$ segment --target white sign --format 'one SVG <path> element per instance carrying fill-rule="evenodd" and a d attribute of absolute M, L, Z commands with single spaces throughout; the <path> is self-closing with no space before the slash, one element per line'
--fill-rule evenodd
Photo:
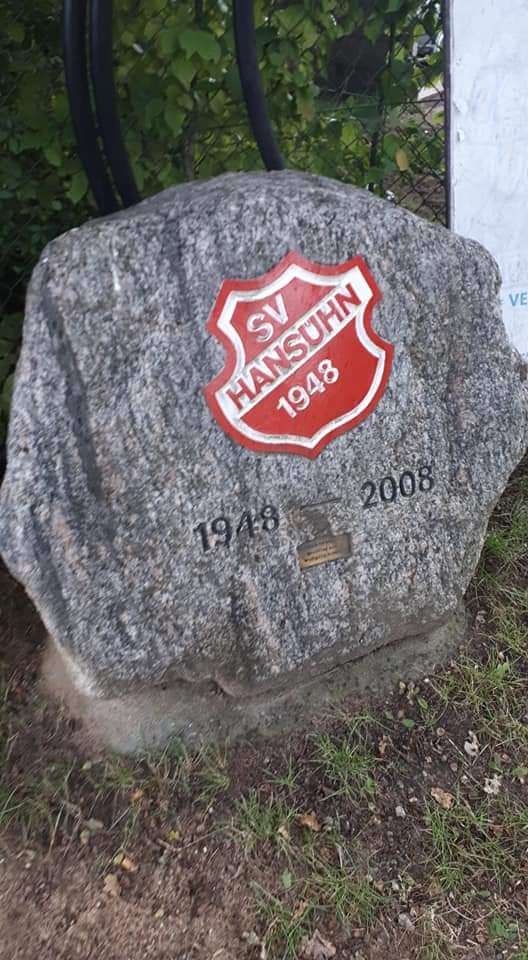
<path fill-rule="evenodd" d="M 504 321 L 511 340 L 524 355 L 528 353 L 528 0 L 463 0 L 450 0 L 451 126 L 450 158 L 451 164 L 451 226 L 456 232 L 479 241 L 494 255 L 499 264 L 503 278 L 502 297 Z"/>

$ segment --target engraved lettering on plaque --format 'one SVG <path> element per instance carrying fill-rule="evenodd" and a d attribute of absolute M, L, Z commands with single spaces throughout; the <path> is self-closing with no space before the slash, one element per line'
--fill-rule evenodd
<path fill-rule="evenodd" d="M 305 569 L 322 564 L 331 562 L 348 557 L 351 553 L 350 536 L 347 532 L 346 534 L 328 535 L 307 541 L 299 545 L 298 550 L 299 561 L 301 569 Z"/>

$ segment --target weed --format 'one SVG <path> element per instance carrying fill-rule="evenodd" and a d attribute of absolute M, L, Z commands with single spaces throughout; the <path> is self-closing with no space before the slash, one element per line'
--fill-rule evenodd
<path fill-rule="evenodd" d="M 528 541 L 528 490 L 526 490 L 526 478 L 524 478 L 522 484 L 525 497 L 519 496 L 510 501 L 511 505 L 499 514 L 493 527 L 487 535 L 484 551 L 484 562 L 492 559 L 497 567 L 496 575 L 498 579 L 511 575 L 513 571 L 523 565 L 526 560 L 526 545 Z"/>
<path fill-rule="evenodd" d="M 101 770 L 95 770 L 93 774 L 89 779 L 105 793 L 111 793 L 117 795 L 121 798 L 125 795 L 129 795 L 135 790 L 139 789 L 145 780 L 145 773 L 140 762 L 134 762 L 117 755 L 111 755 L 104 763 Z"/>
<path fill-rule="evenodd" d="M 319 858 L 313 865 L 313 870 L 308 882 L 310 890 L 314 891 L 321 902 L 347 930 L 353 922 L 360 924 L 368 928 L 372 926 L 384 901 L 383 895 L 377 891 L 369 877 L 363 874 L 350 862 L 344 863 L 342 857 L 339 864 L 331 864 Z"/>
<path fill-rule="evenodd" d="M 370 749 L 362 726 L 358 723 L 357 727 L 351 729 L 341 738 L 324 734 L 315 739 L 314 761 L 320 769 L 323 775 L 333 788 L 332 797 L 340 797 L 349 801 L 372 800 L 376 793 L 376 783 L 374 774 L 378 759 Z"/>
<path fill-rule="evenodd" d="M 94 785 L 98 785 L 103 793 L 110 793 L 129 797 L 139 790 L 147 792 L 154 796 L 176 790 L 187 797 L 192 794 L 193 788 L 197 787 L 199 800 L 209 805 L 219 793 L 228 789 L 230 781 L 228 776 L 226 754 L 219 750 L 207 746 L 194 753 L 188 751 L 180 739 L 174 738 L 162 752 L 148 754 L 136 760 L 131 760 L 117 756 L 110 757 L 104 764 L 102 775 L 98 775 Z"/>
<path fill-rule="evenodd" d="M 22 781 L 12 792 L 9 800 L 4 805 L 4 816 L 10 822 L 15 821 L 21 831 L 24 842 L 37 833 L 45 835 L 52 847 L 59 825 L 69 817 L 74 805 L 70 803 L 69 781 L 74 765 L 67 763 L 55 763 L 49 765 L 41 772 Z"/>
<path fill-rule="evenodd" d="M 10 682 L 4 674 L 0 671 L 0 777 L 4 777 L 12 743 L 14 737 L 12 732 L 9 705 Z"/>
<path fill-rule="evenodd" d="M 179 737 L 172 737 L 162 752 L 147 754 L 143 759 L 143 765 L 147 772 L 147 779 L 152 792 L 179 790 L 184 796 L 190 796 L 192 789 L 192 775 L 195 764 L 195 755 L 189 751 Z"/>
<path fill-rule="evenodd" d="M 494 644 L 483 661 L 462 657 L 456 667 L 440 676 L 434 684 L 437 693 L 446 705 L 450 704 L 471 713 L 475 725 L 493 740 L 503 742 L 508 741 L 524 746 L 528 745 L 528 730 L 523 720 L 524 707 L 523 689 L 526 681 L 519 671 L 517 660 L 509 657 Z"/>
<path fill-rule="evenodd" d="M 228 790 L 230 785 L 230 779 L 227 768 L 227 757 L 225 751 L 211 747 L 204 747 L 197 755 L 194 762 L 195 774 L 195 779 L 199 789 L 199 800 L 208 806 L 216 799 L 219 794 Z"/>
<path fill-rule="evenodd" d="M 515 881 L 521 869 L 522 853 L 526 840 L 526 830 L 528 819 L 526 808 L 517 809 L 507 802 L 476 802 L 473 807 L 459 796 L 452 808 L 446 811 L 437 805 L 427 805 L 426 822 L 429 827 L 432 847 L 432 865 L 438 881 L 446 891 L 460 894 L 482 889 L 491 884 L 500 892 L 507 884 Z"/>
<path fill-rule="evenodd" d="M 442 939 L 434 939 L 427 943 L 423 944 L 419 947 L 418 960 L 449 960 L 453 955 L 447 943 Z"/>
<path fill-rule="evenodd" d="M 288 766 L 285 773 L 276 777 L 270 778 L 267 782 L 275 786 L 283 787 L 291 794 L 293 794 L 297 786 L 297 780 L 299 776 L 299 771 L 296 767 L 294 759 L 290 755 L 288 758 Z"/>
<path fill-rule="evenodd" d="M 431 700 L 418 693 L 416 697 L 416 702 L 420 713 L 421 725 L 427 730 L 432 730 L 438 725 L 445 710 L 445 704 L 437 705 L 431 703 Z"/>
<path fill-rule="evenodd" d="M 272 895 L 255 884 L 257 913 L 261 922 L 265 927 L 263 938 L 263 948 L 262 955 L 279 960 L 298 960 L 302 941 L 311 932 L 316 904 L 304 899 L 283 901 Z"/>
<path fill-rule="evenodd" d="M 504 941 L 513 941 L 518 940 L 519 932 L 519 926 L 517 922 L 510 920 L 501 914 L 497 914 L 488 920 L 488 933 L 490 941 L 493 943 Z"/>
<path fill-rule="evenodd" d="M 281 797 L 276 797 L 273 793 L 266 797 L 262 796 L 258 790 L 252 789 L 238 802 L 233 827 L 235 836 L 242 839 L 247 852 L 253 849 L 258 845 L 272 844 L 280 850 L 287 851 L 291 845 L 290 832 L 298 812 L 293 806 L 288 806 Z"/>
<path fill-rule="evenodd" d="M 528 624 L 524 622 L 518 609 L 509 605 L 499 605 L 494 612 L 493 624 L 497 645 L 502 651 L 522 660 L 528 657 Z"/>
<path fill-rule="evenodd" d="M 17 790 L 0 781 L 0 828 L 5 828 L 16 816 L 20 806 L 20 803 L 18 799 Z"/>

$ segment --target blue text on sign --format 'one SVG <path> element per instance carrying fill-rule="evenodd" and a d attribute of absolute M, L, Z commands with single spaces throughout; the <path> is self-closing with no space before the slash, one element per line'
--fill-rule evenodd
<path fill-rule="evenodd" d="M 509 295 L 509 300 L 512 307 L 521 306 L 528 306 L 528 291 L 521 291 L 523 292 L 511 293 Z"/>

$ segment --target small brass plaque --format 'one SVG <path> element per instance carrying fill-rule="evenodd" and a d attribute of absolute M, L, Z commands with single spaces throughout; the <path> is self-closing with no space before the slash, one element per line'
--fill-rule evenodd
<path fill-rule="evenodd" d="M 306 542 L 302 544 L 298 547 L 298 552 L 300 567 L 303 569 L 345 558 L 350 555 L 351 551 L 350 542 L 350 535 L 347 533 L 335 535 L 325 535 Z"/>

